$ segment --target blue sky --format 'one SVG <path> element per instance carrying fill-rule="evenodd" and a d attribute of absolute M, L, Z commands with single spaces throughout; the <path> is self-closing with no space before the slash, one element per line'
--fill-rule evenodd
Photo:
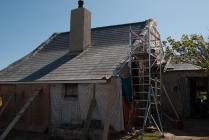
<path fill-rule="evenodd" d="M 55 32 L 69 31 L 70 25 L 70 10 L 77 7 L 77 0 L 0 0 L 0 70 L 11 63 L 17 60 L 33 50 Z M 194 34 L 201 34 L 208 38 L 209 32 L 209 0 L 85 0 L 85 7 L 89 9 L 92 13 L 92 27 L 96 27 L 142 21 L 151 18 L 153 18 L 157 20 L 162 39 L 164 39 L 169 36 L 179 39 L 183 33 Z"/>

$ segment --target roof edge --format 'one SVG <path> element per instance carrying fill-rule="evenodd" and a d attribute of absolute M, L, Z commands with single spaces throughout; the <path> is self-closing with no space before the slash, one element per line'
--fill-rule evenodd
<path fill-rule="evenodd" d="M 92 28 L 90 29 L 93 30 L 102 29 L 115 27 L 122 26 L 133 25 L 143 23 L 145 24 L 145 26 L 149 24 L 147 23 L 156 24 L 156 20 L 151 18 L 152 19 L 148 19 L 140 22 L 133 22 L 122 24 L 117 24 L 105 26 L 101 26 Z M 69 33 L 71 31 L 66 31 L 68 32 L 61 32 L 61 34 Z"/>
<path fill-rule="evenodd" d="M 49 43 L 59 34 L 61 33 L 53 33 L 47 40 L 42 43 L 37 47 L 33 50 L 24 56 L 10 64 L 1 70 L 0 69 L 0 73 L 5 71 L 10 70 L 7 68 L 13 68 L 17 66 L 17 64 L 19 64 L 26 60 L 31 56 L 35 55 L 37 53 L 41 50 Z"/>
<path fill-rule="evenodd" d="M 53 84 L 64 83 L 62 84 L 67 83 L 107 83 L 108 79 L 93 79 L 91 80 L 74 80 L 66 81 L 68 80 L 64 81 L 38 81 L 24 82 L 19 82 L 13 81 L 9 82 L 11 81 L 5 82 L 0 82 L 0 86 L 2 83 L 2 85 L 9 84 Z"/>

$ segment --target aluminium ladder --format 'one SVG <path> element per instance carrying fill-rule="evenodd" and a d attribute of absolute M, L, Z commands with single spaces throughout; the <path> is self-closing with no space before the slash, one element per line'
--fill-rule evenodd
<path fill-rule="evenodd" d="M 144 135 L 144 131 L 147 126 L 156 126 L 156 127 L 159 131 L 161 136 L 163 136 L 163 132 L 161 120 L 159 110 L 160 104 L 161 98 L 160 100 L 161 78 L 161 64 L 157 66 L 157 56 L 154 55 L 153 50 L 152 48 L 151 50 L 151 42 L 157 40 L 151 40 L 151 37 L 150 25 L 146 28 L 147 32 L 148 33 L 141 38 L 141 43 L 138 48 L 135 48 L 134 51 L 130 50 L 130 61 L 131 65 L 130 71 L 131 73 L 132 83 L 133 103 L 135 115 L 136 120 L 139 125 L 139 129 L 141 130 L 142 137 L 142 139 Z M 159 38 L 158 41 L 160 41 Z"/>

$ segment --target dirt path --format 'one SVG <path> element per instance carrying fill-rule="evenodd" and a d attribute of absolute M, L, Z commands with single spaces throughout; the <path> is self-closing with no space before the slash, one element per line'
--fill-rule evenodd
<path fill-rule="evenodd" d="M 176 136 L 173 134 L 169 133 L 165 133 L 165 138 L 161 139 L 164 140 L 209 140 L 209 135 L 208 137 L 204 137 L 190 136 Z"/>

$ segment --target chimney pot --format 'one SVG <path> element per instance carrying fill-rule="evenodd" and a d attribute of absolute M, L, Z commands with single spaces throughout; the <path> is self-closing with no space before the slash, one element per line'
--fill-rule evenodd
<path fill-rule="evenodd" d="M 83 8 L 84 2 L 83 0 L 79 0 L 78 3 L 78 8 Z"/>

